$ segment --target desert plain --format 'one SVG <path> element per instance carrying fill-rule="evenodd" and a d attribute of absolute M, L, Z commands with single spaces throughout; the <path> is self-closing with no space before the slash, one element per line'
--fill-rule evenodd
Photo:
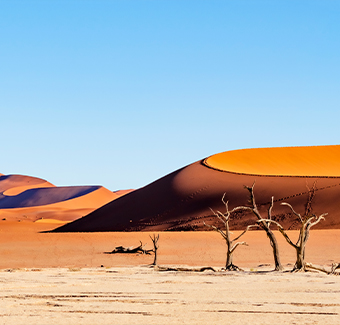
<path fill-rule="evenodd" d="M 208 270 L 203 272 L 185 271 L 163 271 L 150 267 L 154 256 L 139 254 L 105 254 L 119 245 L 128 246 L 138 246 L 140 240 L 152 249 L 152 243 L 147 232 L 44 233 L 40 232 L 51 229 L 50 223 L 34 223 L 26 221 L 17 224 L 8 222 L 1 224 L 0 249 L 0 273 L 1 291 L 0 324 L 163 324 L 221 324 L 340 324 L 340 276 L 317 273 L 291 273 L 294 261 L 294 250 L 277 234 L 281 250 L 281 258 L 285 268 L 285 272 L 273 272 L 274 265 L 269 243 L 263 231 L 248 232 L 244 237 L 249 246 L 240 247 L 235 253 L 235 264 L 243 268 L 245 272 L 227 272 L 221 270 L 225 262 L 225 244 L 220 236 L 214 232 L 160 232 L 158 259 L 159 266 L 176 267 L 180 266 L 194 270 L 203 266 L 212 266 L 217 272 Z M 314 230 L 311 234 L 306 253 L 308 262 L 330 269 L 332 263 L 340 260 L 339 230 Z M 297 237 L 297 231 L 291 231 L 290 235 Z"/>
<path fill-rule="evenodd" d="M 210 206 L 221 208 L 220 200 L 223 189 L 238 204 L 247 204 L 242 187 L 256 181 L 257 196 L 261 212 L 265 212 L 270 195 L 275 195 L 276 214 L 285 225 L 292 225 L 287 232 L 294 241 L 298 238 L 297 225 L 290 220 L 291 216 L 282 213 L 279 203 L 287 200 L 299 208 L 303 207 L 307 193 L 306 189 L 317 183 L 315 212 L 330 212 L 324 224 L 311 230 L 306 249 L 306 261 L 330 271 L 332 263 L 340 263 L 340 221 L 337 214 L 338 190 L 340 179 L 338 173 L 339 145 L 312 149 L 312 155 L 322 152 L 323 157 L 328 153 L 328 168 L 324 168 L 325 161 L 305 161 L 292 169 L 298 151 L 289 149 L 276 149 L 278 159 L 263 159 L 267 153 L 259 150 L 257 165 L 244 165 L 250 159 L 239 156 L 255 154 L 243 151 L 233 154 L 238 157 L 229 160 L 220 155 L 192 164 L 141 189 L 124 193 L 120 196 L 101 187 L 55 188 L 52 184 L 33 178 L 0 175 L 0 279 L 1 285 L 0 324 L 252 324 L 340 324 L 340 276 L 316 272 L 291 273 L 295 260 L 295 252 L 278 231 L 274 231 L 279 243 L 284 272 L 274 272 L 272 250 L 264 231 L 250 230 L 241 238 L 249 245 L 237 247 L 233 262 L 245 271 L 224 271 L 226 248 L 224 240 L 217 232 L 203 231 L 202 221 L 213 222 L 213 216 L 204 217 Z M 106 254 L 118 246 L 135 247 L 142 242 L 145 248 L 152 249 L 152 242 L 149 235 L 159 234 L 158 267 L 152 267 L 153 254 Z M 246 215 L 240 217 L 233 225 L 233 236 L 237 237 L 250 217 Z M 165 267 L 172 268 L 181 267 L 182 271 L 164 271 Z M 200 267 L 210 267 L 214 269 L 196 273 Z M 301 173 L 305 167 L 309 174 L 305 178 Z M 310 149 L 299 150 L 308 157 Z M 238 167 L 243 169 L 232 172 L 227 170 Z M 285 160 L 279 157 L 284 152 Z"/>

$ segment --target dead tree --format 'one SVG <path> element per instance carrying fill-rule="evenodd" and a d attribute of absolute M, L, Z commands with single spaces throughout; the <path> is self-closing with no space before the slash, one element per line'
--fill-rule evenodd
<path fill-rule="evenodd" d="M 273 223 L 277 225 L 278 229 L 284 237 L 288 243 L 296 250 L 296 262 L 293 271 L 306 271 L 307 268 L 315 268 L 311 265 L 306 263 L 305 260 L 305 249 L 307 241 L 309 237 L 311 227 L 315 226 L 317 224 L 322 220 L 323 220 L 327 213 L 324 213 L 319 216 L 317 216 L 310 211 L 312 210 L 311 206 L 315 193 L 315 182 L 311 191 L 307 186 L 308 190 L 308 198 L 304 215 L 297 213 L 290 204 L 285 202 L 281 203 L 281 204 L 289 207 L 293 214 L 297 217 L 299 222 L 301 223 L 299 235 L 297 242 L 294 244 L 286 232 L 283 228 L 278 222 L 271 220 L 260 220 L 259 222 Z"/>
<path fill-rule="evenodd" d="M 235 208 L 231 211 L 229 211 L 228 206 L 228 202 L 224 202 L 225 192 L 221 200 L 224 204 L 226 209 L 226 214 L 219 211 L 215 212 L 211 209 L 213 213 L 224 225 L 224 230 L 221 229 L 213 225 L 209 225 L 204 222 L 205 225 L 211 228 L 221 234 L 221 236 L 225 239 L 227 246 L 227 256 L 225 270 L 236 271 L 241 270 L 239 267 L 233 264 L 233 254 L 236 248 L 240 245 L 247 245 L 247 242 L 239 242 L 233 243 L 240 238 L 252 227 L 256 226 L 258 225 L 251 225 L 246 228 L 240 235 L 233 239 L 229 236 L 231 235 L 229 228 L 229 224 L 230 216 L 237 208 Z"/>
<path fill-rule="evenodd" d="M 305 251 L 306 243 L 309 237 L 310 228 L 317 224 L 322 220 L 324 220 L 324 216 L 328 214 L 326 212 L 318 217 L 315 215 L 302 216 L 296 212 L 290 204 L 286 203 L 280 203 L 283 205 L 287 205 L 292 211 L 295 215 L 299 217 L 301 224 L 299 236 L 297 241 L 295 245 L 286 232 L 283 228 L 278 222 L 271 220 L 267 220 L 265 219 L 260 221 L 273 223 L 277 225 L 278 229 L 290 245 L 295 248 L 296 252 L 296 262 L 293 271 L 305 271 L 308 266 L 305 261 Z"/>
<path fill-rule="evenodd" d="M 152 238 L 149 234 L 149 236 L 151 239 L 153 243 L 154 249 L 153 248 L 154 256 L 154 260 L 152 264 L 154 266 L 158 265 L 157 264 L 157 249 L 160 247 L 157 245 L 159 238 L 159 234 L 156 236 L 154 233 Z"/>
<path fill-rule="evenodd" d="M 283 268 L 280 260 L 279 249 L 276 237 L 270 228 L 270 225 L 272 221 L 272 210 L 274 201 L 274 197 L 271 198 L 270 205 L 268 209 L 268 218 L 263 218 L 260 213 L 257 206 L 255 200 L 254 191 L 255 181 L 251 187 L 245 186 L 245 188 L 249 191 L 250 197 L 249 202 L 251 206 L 250 207 L 244 206 L 237 207 L 233 209 L 233 211 L 244 210 L 251 211 L 255 215 L 258 220 L 256 224 L 266 232 L 268 239 L 269 237 L 271 247 L 272 247 L 275 265 L 275 271 L 279 271 L 283 270 Z"/>

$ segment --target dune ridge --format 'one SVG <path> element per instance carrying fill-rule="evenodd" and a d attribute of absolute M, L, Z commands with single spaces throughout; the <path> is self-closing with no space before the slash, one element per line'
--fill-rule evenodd
<path fill-rule="evenodd" d="M 101 186 L 77 186 L 57 187 L 48 181 L 35 177 L 20 175 L 2 175 L 0 178 L 0 218 L 8 220 L 29 220 L 34 221 L 44 219 L 52 219 L 67 222 L 77 219 L 88 214 L 99 207 L 115 199 L 124 194 L 124 192 L 120 193 L 114 193 Z"/>
<path fill-rule="evenodd" d="M 219 170 L 242 174 L 270 176 L 286 176 L 319 177 L 340 177 L 340 145 L 328 145 L 330 146 L 298 147 L 284 147 L 268 148 L 246 149 L 228 151 L 213 155 L 205 159 L 204 162 L 207 166 Z"/>
<path fill-rule="evenodd" d="M 14 175 L 0 175 L 0 193 L 4 195 L 15 195 L 19 194 L 28 189 L 42 187 L 56 187 L 53 184 L 43 179 L 35 177 L 22 175 L 18 175 L 12 174 Z M 9 194 L 4 194 L 7 192 Z"/>

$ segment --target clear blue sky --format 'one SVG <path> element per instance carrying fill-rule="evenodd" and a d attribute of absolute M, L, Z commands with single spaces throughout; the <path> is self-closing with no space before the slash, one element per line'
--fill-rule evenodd
<path fill-rule="evenodd" d="M 34 1 L 0 0 L 0 88 L 1 150 L 0 174 L 20 174 L 41 177 L 57 185 L 102 185 L 112 190 L 141 187 L 177 169 L 215 153 L 235 149 L 260 147 L 340 144 L 340 2 L 327 0 L 312 1 L 200 0 L 136 0 L 48 0 Z"/>

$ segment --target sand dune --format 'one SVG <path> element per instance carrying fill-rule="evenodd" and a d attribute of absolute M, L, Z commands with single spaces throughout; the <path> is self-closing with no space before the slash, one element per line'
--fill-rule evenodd
<path fill-rule="evenodd" d="M 135 190 L 131 189 L 127 189 L 125 190 L 118 190 L 113 192 L 116 196 L 117 194 L 117 198 L 121 196 L 125 195 Z"/>
<path fill-rule="evenodd" d="M 88 194 L 75 198 L 51 204 L 40 206 L 35 206 L 23 208 L 0 209 L 0 218 L 10 220 L 29 220 L 34 221 L 42 219 L 54 219 L 65 222 L 73 221 L 88 214 L 97 208 L 117 198 L 118 196 L 103 187 L 99 187 L 97 190 L 93 191 Z"/>
<path fill-rule="evenodd" d="M 29 176 L 19 175 L 4 175 L 0 174 L 0 194 L 8 196 L 15 195 L 19 194 L 28 189 L 43 187 L 54 187 L 56 186 L 45 180 L 38 178 Z"/>
<path fill-rule="evenodd" d="M 58 187 L 40 188 L 28 189 L 23 192 L 13 196 L 7 196 L 3 195 L 0 198 L 0 208 L 8 209 L 11 208 L 20 208 L 38 206 L 42 206 L 52 204 L 59 202 L 66 201 L 78 198 L 88 194 L 97 190 L 101 187 L 99 186 L 71 186 L 69 187 Z"/>
<path fill-rule="evenodd" d="M 340 177 L 340 145 L 333 145 L 331 146 L 298 147 L 261 148 L 255 149 L 248 149 L 228 151 L 208 157 L 205 161 L 207 165 L 220 170 L 245 174 L 269 175 L 292 176 L 331 176 Z"/>
<path fill-rule="evenodd" d="M 80 186 L 58 187 L 42 179 L 28 176 L 17 175 L 0 176 L 0 218 L 8 220 L 28 220 L 35 221 L 39 219 L 54 219 L 63 221 L 63 222 L 75 220 L 91 212 L 101 206 L 119 197 L 125 193 L 114 193 L 101 186 Z"/>
<path fill-rule="evenodd" d="M 304 213 L 308 193 L 307 186 L 312 187 L 315 182 L 317 188 L 312 211 L 317 214 L 329 213 L 325 221 L 318 224 L 318 228 L 340 228 L 340 214 L 337 204 L 340 197 L 340 177 L 336 177 L 336 165 L 340 166 L 340 146 L 254 149 L 237 152 L 223 153 L 192 164 L 174 172 L 138 190 L 132 192 L 94 211 L 85 217 L 57 229 L 54 231 L 130 231 L 193 230 L 206 229 L 202 222 L 216 223 L 216 218 L 212 217 L 210 208 L 223 211 L 221 199 L 224 192 L 231 208 L 240 205 L 248 205 L 248 194 L 243 185 L 251 186 L 256 181 L 255 192 L 256 199 L 261 211 L 265 212 L 272 195 L 275 201 L 273 212 L 274 216 L 287 228 L 296 229 L 296 220 L 288 216 L 289 209 L 280 205 L 283 201 L 291 203 L 299 213 Z M 241 213 L 232 222 L 231 226 L 235 229 L 243 229 L 246 225 L 254 222 L 253 215 Z M 330 156 L 327 169 L 323 166 Z M 248 162 L 254 160 L 254 167 Z M 232 172 L 225 169 L 233 167 Z M 236 169 L 239 164 L 242 168 Z M 278 176 L 270 175 L 271 172 Z M 292 176 L 294 169 L 296 174 Z"/>

